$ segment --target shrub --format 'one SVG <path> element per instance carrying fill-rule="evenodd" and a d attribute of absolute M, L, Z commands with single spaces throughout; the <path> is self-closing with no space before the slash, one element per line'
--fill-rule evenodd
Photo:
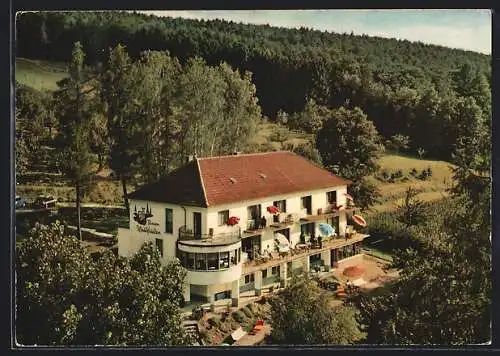
<path fill-rule="evenodd" d="M 244 314 L 240 311 L 236 311 L 232 313 L 232 315 L 233 319 L 240 323 L 243 322 L 243 321 L 245 318 Z"/>
<path fill-rule="evenodd" d="M 242 308 L 241 311 L 249 318 L 253 317 L 253 314 L 251 310 L 246 306 Z"/>
<path fill-rule="evenodd" d="M 416 169 L 414 168 L 412 168 L 410 172 L 410 175 L 415 176 L 413 177 L 417 176 L 417 172 L 418 173 Z"/>
<path fill-rule="evenodd" d="M 222 332 L 226 333 L 232 330 L 231 329 L 231 328 L 230 324 L 222 323 L 219 328 Z"/>
<path fill-rule="evenodd" d="M 383 169 L 380 171 L 380 175 L 382 179 L 386 181 L 389 177 L 390 176 L 388 171 L 387 169 Z"/>
<path fill-rule="evenodd" d="M 214 316 L 209 318 L 208 319 L 207 321 L 208 323 L 211 327 L 218 327 L 220 324 L 220 319 Z"/>
<path fill-rule="evenodd" d="M 428 172 L 425 168 L 424 170 L 422 170 L 420 174 L 418 176 L 419 179 L 423 180 L 427 180 L 429 177 Z M 432 172 L 431 173 L 432 175 Z"/>
<path fill-rule="evenodd" d="M 432 176 L 432 171 L 431 167 L 428 167 L 427 170 L 427 176 L 430 177 Z"/>
<path fill-rule="evenodd" d="M 395 173 L 395 177 L 397 178 L 401 178 L 403 175 L 403 173 L 401 169 L 398 169 Z"/>

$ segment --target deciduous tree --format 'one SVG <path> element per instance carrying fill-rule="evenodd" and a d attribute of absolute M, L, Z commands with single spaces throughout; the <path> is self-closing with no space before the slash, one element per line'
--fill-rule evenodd
<path fill-rule="evenodd" d="M 175 262 L 165 267 L 161 266 L 159 252 L 153 244 L 146 244 L 131 258 L 117 257 L 109 250 L 92 259 L 74 236 L 67 235 L 62 224 L 56 223 L 49 226 L 37 225 L 16 245 L 17 301 L 16 338 L 19 343 L 25 345 L 119 345 L 178 346 L 189 345 L 190 341 L 182 330 L 179 309 L 182 298 L 182 289 L 186 271 Z"/>
<path fill-rule="evenodd" d="M 330 297 L 317 286 L 316 282 L 309 279 L 297 281 L 270 299 L 271 311 L 271 320 L 273 327 L 271 336 L 273 343 L 290 345 L 325 344 L 349 344 L 356 343 L 362 336 L 355 318 L 356 310 L 349 307 L 335 307 L 328 305 Z"/>

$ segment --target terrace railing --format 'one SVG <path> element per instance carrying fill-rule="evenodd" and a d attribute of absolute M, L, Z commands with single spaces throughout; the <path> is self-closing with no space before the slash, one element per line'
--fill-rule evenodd
<path fill-rule="evenodd" d="M 184 225 L 179 228 L 179 241 L 198 241 L 204 243 L 211 244 L 209 243 L 218 244 L 228 244 L 237 242 L 241 240 L 242 233 L 240 228 L 235 229 L 234 231 L 222 233 L 218 233 L 200 234 L 196 233 L 191 229 L 186 228 Z"/>

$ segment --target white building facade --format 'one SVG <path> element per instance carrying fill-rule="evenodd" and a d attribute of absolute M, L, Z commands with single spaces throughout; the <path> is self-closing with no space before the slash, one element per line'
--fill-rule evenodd
<path fill-rule="evenodd" d="M 237 306 L 241 292 L 260 294 L 262 289 L 274 286 L 285 286 L 294 275 L 307 272 L 315 266 L 328 269 L 335 268 L 338 261 L 359 253 L 361 241 L 368 235 L 355 233 L 351 226 L 347 226 L 348 217 L 355 209 L 347 198 L 347 181 L 313 165 L 304 159 L 289 152 L 275 152 L 270 153 L 195 159 L 179 170 L 164 182 L 159 182 L 131 194 L 129 199 L 130 209 L 130 229 L 118 229 L 118 254 L 125 256 L 133 255 L 146 242 L 155 243 L 161 251 L 162 262 L 167 263 L 177 258 L 188 271 L 184 290 L 185 301 L 200 300 L 212 303 L 222 299 L 231 299 L 233 304 Z M 321 223 L 331 225 L 334 231 L 327 236 L 318 228 Z M 285 169 L 293 169 L 294 164 L 301 172 L 287 174 Z M 277 207 L 280 213 L 273 213 L 273 207 Z M 286 246 L 280 245 L 280 241 L 284 241 Z"/>

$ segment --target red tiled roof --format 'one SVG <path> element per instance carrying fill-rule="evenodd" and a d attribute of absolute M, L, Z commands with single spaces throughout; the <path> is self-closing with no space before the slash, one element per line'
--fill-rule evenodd
<path fill-rule="evenodd" d="M 130 198 L 199 206 L 205 207 L 273 196 L 350 184 L 351 182 L 314 165 L 306 159 L 291 152 L 281 151 L 275 152 L 200 158 L 184 167 L 173 172 L 165 178 L 155 183 L 146 186 L 131 194 Z"/>
<path fill-rule="evenodd" d="M 267 153 L 226 156 L 211 158 L 202 158 L 198 159 L 201 174 L 207 201 L 209 206 L 279 195 L 349 184 L 350 182 L 316 166 L 304 158 L 291 152 L 271 152 Z"/>

